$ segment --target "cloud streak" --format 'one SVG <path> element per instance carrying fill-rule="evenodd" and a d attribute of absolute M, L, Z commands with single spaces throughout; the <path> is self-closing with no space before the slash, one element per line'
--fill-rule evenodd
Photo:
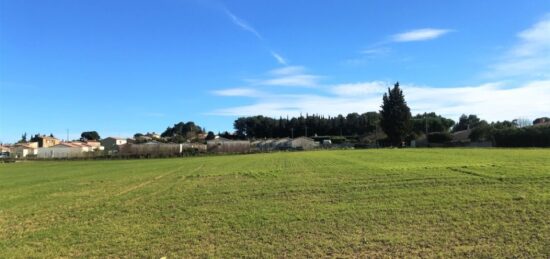
<path fill-rule="evenodd" d="M 297 87 L 314 88 L 319 86 L 319 82 L 322 78 L 321 76 L 309 73 L 307 71 L 304 67 L 300 66 L 286 66 L 281 68 L 270 70 L 265 76 L 258 78 L 250 79 L 246 80 L 253 86 L 261 86 L 265 87 L 270 86 Z"/>
<path fill-rule="evenodd" d="M 357 64 L 361 64 L 365 63 L 371 59 L 386 56 L 392 52 L 392 45 L 399 43 L 433 40 L 453 31 L 449 29 L 443 29 L 426 28 L 422 29 L 418 29 L 392 35 L 387 39 L 376 43 L 365 49 L 360 51 L 361 57 L 357 58 L 347 59 L 344 63 L 353 65 Z"/>
<path fill-rule="evenodd" d="M 228 88 L 230 89 L 216 90 L 212 92 L 212 93 L 219 96 L 242 97 L 258 97 L 264 94 L 261 92 L 251 88 Z"/>
<path fill-rule="evenodd" d="M 227 9 L 225 9 L 225 12 L 230 19 L 231 19 L 234 24 L 243 29 L 255 35 L 259 40 L 263 40 L 263 37 L 250 25 L 245 21 L 241 19 Z"/>
<path fill-rule="evenodd" d="M 242 29 L 251 33 L 265 46 L 266 41 L 262 36 L 254 27 L 244 20 L 235 15 L 235 14 L 228 9 L 224 7 L 224 10 L 226 14 L 234 24 Z M 276 62 L 282 65 L 287 66 L 288 64 L 287 60 L 280 54 L 274 51 L 270 48 L 266 47 Z"/>
<path fill-rule="evenodd" d="M 256 82 L 261 85 L 274 86 L 279 86 L 302 87 L 314 87 L 318 86 L 318 82 L 321 77 L 319 76 L 307 73 L 305 68 L 301 66 L 288 66 L 283 68 L 271 70 L 269 73 L 270 77 Z"/>
<path fill-rule="evenodd" d="M 288 65 L 286 59 L 284 58 L 279 54 L 273 51 L 271 51 L 271 55 L 275 58 L 278 63 L 282 65 Z"/>
<path fill-rule="evenodd" d="M 490 71 L 485 74 L 489 77 L 507 77 L 505 78 L 516 77 L 545 78 L 550 78 L 550 14 L 547 14 L 543 19 L 524 31 L 520 32 L 517 36 L 520 41 L 506 53 L 494 64 L 490 65 Z"/>
<path fill-rule="evenodd" d="M 391 37 L 392 41 L 397 42 L 423 41 L 435 39 L 440 37 L 452 31 L 448 29 L 445 29 L 423 28 L 425 29 L 420 29 L 408 31 L 403 33 L 396 34 Z"/>

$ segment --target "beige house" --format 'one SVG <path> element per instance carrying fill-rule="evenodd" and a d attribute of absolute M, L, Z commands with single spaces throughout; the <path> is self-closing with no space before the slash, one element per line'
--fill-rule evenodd
<path fill-rule="evenodd" d="M 103 150 L 104 150 L 104 148 L 101 144 L 100 141 L 93 141 L 89 140 L 91 141 L 77 142 L 71 142 L 71 143 L 79 145 L 80 144 L 84 144 L 90 147 L 90 151 Z"/>
<path fill-rule="evenodd" d="M 38 142 L 30 142 L 28 143 L 19 143 L 14 145 L 11 149 L 11 156 L 15 157 L 16 158 L 24 158 L 29 156 L 33 156 L 37 155 L 38 146 Z"/>
<path fill-rule="evenodd" d="M 10 152 L 10 147 L 8 146 L 0 145 L 0 152 Z"/>
<path fill-rule="evenodd" d="M 58 139 L 54 137 L 51 137 L 43 135 L 38 138 L 38 147 L 49 147 L 54 146 L 60 143 L 62 142 Z"/>
<path fill-rule="evenodd" d="M 93 155 L 93 152 L 97 150 L 103 150 L 103 147 L 96 141 L 90 141 L 88 142 L 62 142 L 58 144 L 51 147 L 39 148 L 37 152 L 37 157 L 42 159 L 61 158 L 77 158 L 89 156 Z"/>

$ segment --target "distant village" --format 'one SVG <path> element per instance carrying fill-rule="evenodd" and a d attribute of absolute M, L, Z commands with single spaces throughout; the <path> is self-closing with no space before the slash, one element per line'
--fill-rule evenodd
<path fill-rule="evenodd" d="M 1 151 L 2 157 L 8 157 L 16 159 L 67 159 L 113 157 L 128 158 L 148 158 L 181 156 L 193 154 L 210 153 L 237 153 L 266 152 L 278 150 L 310 150 L 320 146 L 320 142 L 308 137 L 287 138 L 258 140 L 254 141 L 229 139 L 216 135 L 209 140 L 206 133 L 195 134 L 193 138 L 181 143 L 170 142 L 170 138 L 152 132 L 132 138 L 108 137 L 97 140 L 82 138 L 77 141 L 63 141 L 53 136 L 41 135 L 32 138 L 37 141 L 20 142 L 12 145 L 1 145 Z M 325 140 L 322 144 L 326 145 L 331 142 Z"/>
<path fill-rule="evenodd" d="M 309 150 L 316 149 L 361 148 L 371 148 L 395 146 L 388 142 L 388 136 L 379 128 L 380 114 L 373 112 L 363 114 L 353 113 L 343 117 L 326 118 L 314 115 L 289 119 L 276 119 L 260 116 L 241 118 L 237 119 L 234 124 L 236 131 L 232 133 L 226 132 L 216 134 L 209 132 L 192 122 L 181 122 L 169 127 L 161 135 L 154 132 L 143 134 L 137 133 L 132 137 L 109 137 L 101 138 L 97 131 L 82 132 L 79 140 L 61 140 L 53 135 L 34 134 L 28 141 L 26 132 L 16 144 L 0 145 L 0 157 L 3 161 L 57 159 L 153 158 L 187 156 L 205 154 L 222 154 Z M 498 122 L 489 124 L 473 115 L 461 116 L 458 123 L 433 113 L 418 114 L 411 119 L 412 130 L 398 147 L 550 147 L 550 117 L 538 118 L 531 123 L 527 122 L 522 125 L 517 120 Z"/>
<path fill-rule="evenodd" d="M 137 134 L 132 138 L 114 137 L 108 137 L 97 140 L 82 138 L 76 141 L 63 141 L 51 135 L 38 135 L 33 137 L 33 141 L 21 142 L 10 145 L 0 145 L 0 157 L 16 159 L 65 159 L 120 158 L 149 158 L 172 157 L 212 153 L 213 154 L 269 152 L 276 151 L 293 151 L 335 148 L 373 148 L 378 147 L 378 142 L 365 143 L 352 138 L 343 138 L 339 136 L 319 136 L 315 135 L 310 137 L 302 136 L 297 137 L 267 138 L 251 140 L 245 139 L 232 139 L 228 133 L 215 135 L 203 133 L 186 132 L 187 139 L 176 143 L 173 137 L 164 137 L 154 132 L 145 134 Z M 442 147 L 451 146 L 474 147 L 490 147 L 494 145 L 489 141 L 472 141 L 469 136 L 473 130 L 467 129 L 452 133 L 450 142 L 442 143 L 438 141 L 429 141 L 426 137 L 417 139 L 409 144 L 410 147 Z M 379 138 L 384 137 L 382 132 Z"/>

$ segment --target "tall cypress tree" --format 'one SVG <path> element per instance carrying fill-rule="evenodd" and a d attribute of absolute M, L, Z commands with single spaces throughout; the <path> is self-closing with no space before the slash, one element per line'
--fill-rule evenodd
<path fill-rule="evenodd" d="M 383 103 L 380 111 L 381 119 L 380 123 L 383 130 L 386 134 L 389 140 L 393 146 L 401 146 L 401 144 L 410 133 L 412 128 L 410 108 L 407 105 L 402 91 L 399 87 L 399 82 L 397 82 L 392 89 L 388 89 L 388 93 L 385 93 L 383 97 Z"/>

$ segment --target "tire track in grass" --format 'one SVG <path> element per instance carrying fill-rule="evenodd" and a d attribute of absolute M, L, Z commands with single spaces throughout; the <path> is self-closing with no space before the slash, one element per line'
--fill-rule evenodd
<path fill-rule="evenodd" d="M 175 177 L 171 183 L 172 184 L 162 186 L 166 188 L 159 188 L 150 195 L 155 195 L 159 193 L 167 190 L 173 188 L 174 185 L 178 184 L 179 181 L 177 180 L 184 180 L 187 178 L 183 176 L 179 177 Z M 186 173 L 191 174 L 198 172 L 204 167 L 204 164 L 200 164 L 199 166 L 192 170 Z M 174 173 L 182 169 L 183 166 L 172 172 L 170 173 Z"/>
<path fill-rule="evenodd" d="M 180 176 L 182 177 L 177 177 L 172 180 L 169 184 L 162 185 L 162 188 L 158 188 L 153 192 L 148 195 L 149 196 L 154 196 L 160 193 L 168 190 L 172 188 L 177 184 L 178 184 L 179 180 L 184 180 L 187 178 L 184 176 Z M 182 166 L 181 166 L 176 169 L 172 170 L 165 174 L 156 177 L 152 180 L 143 183 L 139 185 L 133 187 L 138 187 L 142 188 L 161 179 L 162 179 L 171 174 L 175 173 L 179 171 L 186 166 L 184 165 Z M 143 199 L 145 197 L 141 196 L 137 196 L 126 201 L 124 204 L 129 205 L 134 204 L 138 201 Z M 202 164 L 187 173 L 192 174 L 196 172 L 201 170 L 204 166 L 204 164 Z M 124 194 L 126 194 L 138 188 L 135 188 L 125 193 Z M 117 197 L 124 195 L 122 194 L 118 194 L 120 195 L 114 196 Z"/>
<path fill-rule="evenodd" d="M 197 168 L 196 168 L 190 171 L 189 174 L 192 174 L 197 172 L 201 170 L 204 166 L 204 164 L 199 165 Z M 180 177 L 180 180 L 184 180 L 188 177 L 193 175 L 189 175 L 187 176 L 184 175 Z"/>
<path fill-rule="evenodd" d="M 451 167 L 447 167 L 447 169 L 453 172 L 456 172 L 464 174 L 481 178 L 489 180 L 498 181 L 502 181 L 503 178 L 501 177 L 495 177 L 487 175 L 470 170 L 469 170 L 462 168 Z"/>
<path fill-rule="evenodd" d="M 140 189 L 148 185 L 165 177 L 166 176 L 174 173 L 181 170 L 181 169 L 185 167 L 185 165 L 184 165 L 172 170 L 171 170 L 164 174 L 156 176 L 152 179 L 141 183 L 140 184 L 129 187 L 115 195 L 113 196 L 116 197 L 126 194 L 135 190 Z"/>

